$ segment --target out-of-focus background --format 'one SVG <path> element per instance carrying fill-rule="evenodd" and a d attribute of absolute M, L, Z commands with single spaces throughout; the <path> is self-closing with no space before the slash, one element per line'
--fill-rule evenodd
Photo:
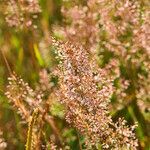
<path fill-rule="evenodd" d="M 45 71 L 49 73 L 52 67 L 55 63 L 53 51 L 51 49 L 51 42 L 50 37 L 51 35 L 61 39 L 65 39 L 68 32 L 68 39 L 72 39 L 75 35 L 79 41 L 83 39 L 85 33 L 85 39 L 83 43 L 87 49 L 96 49 L 98 64 L 99 62 L 100 67 L 104 67 L 109 62 L 114 59 L 117 64 L 119 74 L 114 81 L 114 85 L 116 86 L 116 93 L 114 93 L 111 99 L 111 113 L 115 121 L 118 117 L 124 117 L 127 121 L 129 125 L 137 122 L 138 126 L 136 130 L 136 135 L 139 141 L 140 149 L 150 150 L 150 105 L 149 70 L 150 66 L 149 55 L 149 48 L 147 48 L 150 44 L 148 40 L 150 37 L 149 33 L 141 35 L 144 39 L 147 47 L 136 52 L 137 47 L 131 47 L 136 51 L 132 52 L 130 50 L 130 44 L 134 45 L 133 41 L 131 42 L 133 34 L 134 25 L 130 22 L 131 27 L 127 28 L 126 32 L 119 36 L 120 42 L 118 45 L 122 42 L 126 47 L 121 54 L 122 47 L 112 47 L 106 43 L 110 37 L 104 36 L 108 33 L 102 29 L 105 23 L 111 26 L 111 22 L 106 23 L 110 18 L 106 18 L 105 22 L 99 22 L 99 31 L 92 29 L 97 25 L 94 21 L 90 23 L 90 15 L 89 13 L 89 18 L 85 19 L 84 16 L 87 8 L 80 9 L 80 7 L 75 7 L 74 5 L 82 6 L 87 5 L 85 0 L 73 1 L 51 0 L 40 0 L 39 4 L 33 3 L 27 11 L 21 8 L 21 1 L 6 0 L 0 0 L 0 145 L 6 143 L 7 145 L 6 149 L 11 150 L 23 150 L 26 142 L 27 126 L 18 114 L 16 110 L 5 96 L 6 88 L 10 74 L 10 71 L 14 72 L 26 81 L 34 90 L 40 81 L 40 73 Z M 72 149 L 79 149 L 77 142 L 77 135 L 76 131 L 65 123 L 62 108 L 59 104 L 55 104 L 51 112 L 55 117 L 56 122 L 60 128 L 62 136 Z M 141 17 L 150 7 L 149 2 L 140 0 L 140 9 Z M 119 22 L 122 16 L 118 14 L 118 16 L 113 16 L 113 21 L 118 23 L 117 26 L 124 26 L 124 24 L 120 24 Z M 92 40 L 86 40 L 86 36 L 85 29 L 90 31 L 89 32 L 88 38 Z M 99 32 L 99 38 L 101 40 L 97 42 L 95 32 Z M 89 26 L 84 26 L 84 29 L 78 27 L 83 25 L 84 20 Z M 45 126 L 47 133 L 51 133 L 50 127 Z M 109 48 L 118 49 L 117 55 L 113 50 L 109 51 Z M 69 34 L 72 30 L 76 30 L 81 29 L 73 34 Z M 98 46 L 93 45 L 94 41 L 98 43 Z M 149 32 L 148 23 L 146 32 Z M 92 8 L 91 13 L 97 9 Z M 18 6 L 21 12 L 17 12 Z M 113 24 L 111 30 L 115 30 Z M 126 17 L 131 14 L 124 14 Z M 107 12 L 107 9 L 102 12 L 103 13 Z M 135 18 L 125 18 L 131 20 Z M 134 28 L 138 30 L 138 25 Z M 92 6 L 92 0 L 91 3 L 88 7 Z M 78 22 L 79 18 L 83 21 Z M 112 4 L 108 4 L 108 8 Z M 120 8 L 120 12 L 124 10 Z M 68 14 L 64 12 L 68 10 Z M 124 53 L 124 51 L 128 51 L 128 53 Z M 72 18 L 74 19 L 72 24 Z M 142 24 L 142 19 L 140 23 Z"/>

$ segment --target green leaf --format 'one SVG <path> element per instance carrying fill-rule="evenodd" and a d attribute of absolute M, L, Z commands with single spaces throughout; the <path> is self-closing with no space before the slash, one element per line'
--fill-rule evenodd
<path fill-rule="evenodd" d="M 42 57 L 38 48 L 37 44 L 34 44 L 34 49 L 35 55 L 38 61 L 39 65 L 43 67 L 44 65 L 44 61 Z"/>

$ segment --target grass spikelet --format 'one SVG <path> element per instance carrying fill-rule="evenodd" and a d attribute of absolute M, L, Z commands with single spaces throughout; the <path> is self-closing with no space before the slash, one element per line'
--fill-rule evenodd
<path fill-rule="evenodd" d="M 34 146 L 33 141 L 34 143 L 33 138 L 33 129 L 35 124 L 38 117 L 38 111 L 39 111 L 37 107 L 33 112 L 32 117 L 31 115 L 31 120 L 29 122 L 28 130 L 27 139 L 26 146 L 26 150 L 32 150 L 33 148 L 33 144 Z"/>

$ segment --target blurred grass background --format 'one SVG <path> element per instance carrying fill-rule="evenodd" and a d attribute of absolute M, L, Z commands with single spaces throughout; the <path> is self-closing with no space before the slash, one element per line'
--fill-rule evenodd
<path fill-rule="evenodd" d="M 48 69 L 51 65 L 51 59 L 49 62 L 41 57 L 40 51 L 37 47 L 42 39 L 43 41 L 44 34 L 50 34 L 52 24 L 56 23 L 61 23 L 62 18 L 60 12 L 61 0 L 40 0 L 40 4 L 42 12 L 36 21 L 37 29 L 24 28 L 23 30 L 19 30 L 14 27 L 9 27 L 5 20 L 5 16 L 3 12 L 2 1 L 0 1 L 0 128 L 3 132 L 4 137 L 8 145 L 6 149 L 11 150 L 20 150 L 24 149 L 25 144 L 26 140 L 27 125 L 20 125 L 20 121 L 21 119 L 19 115 L 14 111 L 8 101 L 4 95 L 5 88 L 7 84 L 7 78 L 10 76 L 9 71 L 6 65 L 5 60 L 2 54 L 2 49 L 10 66 L 11 70 L 15 72 L 28 82 L 33 88 L 35 87 L 39 77 L 39 72 L 43 67 Z M 48 64 L 45 63 L 48 62 Z"/>

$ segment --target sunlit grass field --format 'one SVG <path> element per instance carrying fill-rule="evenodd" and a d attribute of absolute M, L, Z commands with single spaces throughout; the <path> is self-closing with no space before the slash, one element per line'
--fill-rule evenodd
<path fill-rule="evenodd" d="M 91 60 L 89 67 L 93 60 L 96 61 L 99 69 L 103 69 L 104 77 L 96 86 L 100 90 L 109 84 L 108 80 L 112 80 L 112 94 L 106 92 L 105 96 L 109 98 L 109 106 L 105 105 L 105 98 L 102 98 L 102 103 L 115 123 L 121 118 L 125 118 L 127 127 L 136 125 L 134 132 L 138 146 L 128 148 L 124 146 L 120 147 L 118 145 L 118 150 L 125 149 L 129 149 L 150 150 L 150 54 L 150 2 L 147 0 L 121 0 L 120 2 L 108 0 L 104 1 L 96 0 L 65 0 L 33 0 L 29 6 L 30 1 L 22 0 L 0 0 L 0 149 L 15 150 L 29 150 L 33 149 L 42 150 L 69 149 L 73 150 L 90 149 L 116 149 L 112 146 L 103 148 L 103 143 L 109 139 L 107 137 L 100 139 L 97 134 L 94 135 L 94 131 L 88 132 L 88 121 L 84 121 L 87 123 L 87 128 L 83 127 L 81 119 L 81 128 L 77 118 L 82 118 L 83 112 L 79 113 L 75 119 L 73 114 L 67 121 L 65 115 L 75 107 L 79 106 L 72 103 L 68 106 L 67 97 L 61 104 L 61 98 L 57 102 L 55 94 L 55 88 L 59 87 L 59 80 L 61 93 L 64 97 L 68 85 L 62 81 L 67 81 L 66 75 L 59 73 L 55 77 L 55 68 L 60 62 L 60 58 L 57 58 L 57 45 L 53 44 L 53 38 L 59 41 L 68 41 L 74 45 L 81 45 Z M 73 47 L 69 47 L 65 52 L 68 54 L 66 57 L 73 67 L 81 61 L 84 52 L 80 54 L 78 46 L 77 51 L 70 55 L 68 51 Z M 10 76 L 17 78 L 14 84 L 18 84 L 18 88 L 14 93 L 15 85 L 9 92 Z M 98 136 L 99 141 L 91 147 L 87 146 L 92 136 Z M 82 71 L 75 70 L 76 75 L 82 76 Z M 76 88 L 75 92 L 81 94 L 84 90 Z M 92 99 L 92 95 L 88 95 L 92 89 L 85 93 Z M 69 69 L 64 67 L 67 75 Z M 83 58 L 81 69 L 85 67 L 83 62 Z M 76 83 L 67 79 L 75 86 Z M 79 54 L 79 60 L 74 56 Z M 87 85 L 92 81 L 87 79 Z M 105 120 L 99 122 L 105 125 Z M 27 82 L 27 86 L 21 86 Z M 81 111 L 84 106 L 80 105 Z M 9 99 L 7 92 L 11 95 Z M 16 99 L 17 96 L 23 99 Z M 79 70 L 81 66 L 76 66 Z M 86 87 L 86 82 L 82 84 Z M 69 119 L 74 120 L 69 123 Z M 24 83 L 18 83 L 23 80 Z M 26 99 L 27 94 L 30 94 Z M 69 76 L 71 78 L 74 74 Z M 128 142 L 130 146 L 130 139 Z M 29 86 L 31 89 L 26 88 Z"/>

